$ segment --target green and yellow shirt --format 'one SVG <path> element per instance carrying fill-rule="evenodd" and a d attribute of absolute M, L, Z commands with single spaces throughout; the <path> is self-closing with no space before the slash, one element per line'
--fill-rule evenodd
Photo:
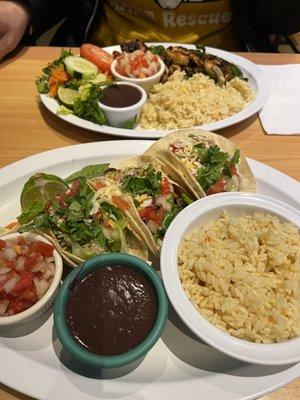
<path fill-rule="evenodd" d="M 200 1 L 190 0 L 106 0 L 99 16 L 99 21 L 92 35 L 91 41 L 102 46 L 118 44 L 123 41 L 136 38 L 146 42 L 166 42 L 189 43 L 200 43 L 210 46 L 230 50 L 234 50 L 236 46 L 235 37 L 232 24 L 232 12 L 230 4 L 230 0 L 204 0 Z"/>

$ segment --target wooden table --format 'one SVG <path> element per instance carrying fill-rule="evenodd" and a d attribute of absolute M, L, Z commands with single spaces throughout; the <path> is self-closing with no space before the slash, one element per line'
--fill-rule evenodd
<path fill-rule="evenodd" d="M 39 102 L 35 88 L 34 81 L 48 61 L 56 58 L 60 50 L 56 48 L 43 47 L 19 48 L 11 57 L 0 65 L 0 168 L 28 156 L 47 150 L 79 143 L 107 140 L 118 140 L 117 138 L 91 132 L 75 127 L 61 120 L 47 111 Z M 248 156 L 278 169 L 296 179 L 300 181 L 300 136 L 271 136 L 265 134 L 256 115 L 235 126 L 222 130 L 222 134 L 236 143 L 241 150 Z M 300 63 L 300 55 L 292 54 L 247 54 L 242 55 L 256 63 L 267 64 L 277 64 Z M 300 378 L 285 387 L 263 398 L 265 400 L 295 400 L 300 399 Z M 0 400 L 30 399 L 0 384 Z"/>

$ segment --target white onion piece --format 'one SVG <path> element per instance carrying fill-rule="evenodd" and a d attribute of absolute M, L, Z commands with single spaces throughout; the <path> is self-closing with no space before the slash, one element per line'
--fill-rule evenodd
<path fill-rule="evenodd" d="M 0 270 L 0 275 L 6 274 L 6 273 L 10 272 L 11 268 L 7 267 L 1 267 Z"/>
<path fill-rule="evenodd" d="M 0 316 L 3 316 L 5 313 L 7 309 L 9 304 L 9 300 L 5 299 L 4 299 L 0 301 Z"/>
<path fill-rule="evenodd" d="M 156 233 L 159 227 L 159 225 L 150 220 L 146 222 L 146 224 L 149 229 L 152 233 Z"/>
<path fill-rule="evenodd" d="M 54 262 L 48 262 L 47 264 L 48 268 L 51 272 L 51 276 L 54 276 L 55 274 L 55 266 Z"/>
<path fill-rule="evenodd" d="M 22 257 L 18 257 L 16 261 L 15 268 L 18 271 L 20 271 L 24 269 L 24 266 L 26 258 L 21 256 Z"/>
<path fill-rule="evenodd" d="M 50 285 L 47 281 L 43 279 L 39 279 L 35 277 L 34 279 L 33 279 L 37 294 L 38 298 L 41 299 L 47 291 Z"/>
<path fill-rule="evenodd" d="M 14 289 L 16 285 L 20 280 L 20 277 L 17 275 L 15 275 L 7 281 L 3 286 L 5 292 L 8 293 L 9 293 L 14 290 Z"/>
<path fill-rule="evenodd" d="M 17 257 L 17 253 L 15 251 L 12 247 L 6 247 L 3 251 L 3 255 L 4 255 L 6 259 L 11 260 L 15 259 Z"/>

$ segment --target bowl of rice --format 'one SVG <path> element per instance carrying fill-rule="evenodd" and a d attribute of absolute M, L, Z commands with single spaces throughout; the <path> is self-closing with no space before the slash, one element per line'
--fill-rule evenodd
<path fill-rule="evenodd" d="M 174 219 L 165 236 L 161 252 L 161 268 L 163 280 L 168 296 L 175 310 L 192 332 L 212 346 L 228 355 L 247 362 L 269 365 L 283 365 L 300 361 L 300 214 L 298 210 L 280 201 L 259 194 L 238 192 L 217 194 L 198 200 L 186 208 Z"/>

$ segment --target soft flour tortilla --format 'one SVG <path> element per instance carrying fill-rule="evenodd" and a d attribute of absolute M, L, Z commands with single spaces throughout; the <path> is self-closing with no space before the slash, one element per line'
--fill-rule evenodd
<path fill-rule="evenodd" d="M 234 143 L 223 137 L 214 133 L 195 129 L 188 130 L 183 130 L 174 132 L 160 139 L 151 146 L 144 154 L 155 157 L 161 163 L 163 170 L 182 186 L 184 181 L 191 193 L 197 198 L 207 196 L 199 183 L 196 179 L 190 172 L 183 162 L 173 153 L 169 149 L 169 145 L 177 140 L 191 140 L 195 143 L 208 143 L 211 145 L 218 145 L 222 151 L 228 153 L 230 157 L 232 157 L 237 148 Z M 241 178 L 240 191 L 252 192 L 256 192 L 256 183 L 255 178 L 247 161 L 243 155 L 240 155 L 240 160 L 236 167 Z"/>

